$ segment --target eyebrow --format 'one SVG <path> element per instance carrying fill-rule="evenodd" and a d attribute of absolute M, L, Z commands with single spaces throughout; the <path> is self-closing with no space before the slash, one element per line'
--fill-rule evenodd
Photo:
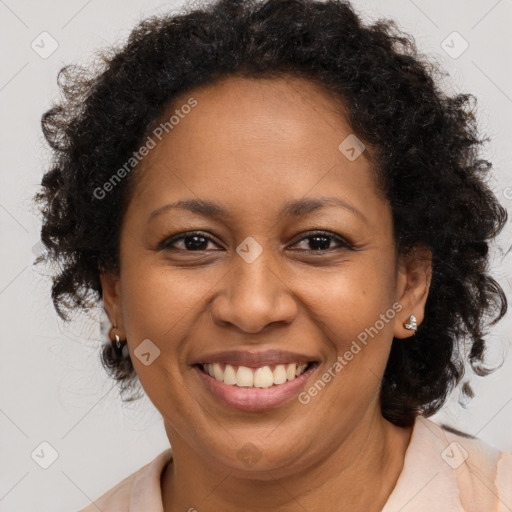
<path fill-rule="evenodd" d="M 364 214 L 352 205 L 336 197 L 323 197 L 315 198 L 294 200 L 286 202 L 278 215 L 289 218 L 292 217 L 301 217 L 325 207 L 331 206 L 335 206 L 343 208 L 359 216 L 363 221 L 368 222 Z M 152 212 L 149 216 L 148 221 L 151 221 L 155 217 L 164 213 L 172 209 L 181 209 L 209 217 L 221 219 L 228 219 L 232 215 L 220 204 L 212 201 L 197 199 L 186 199 L 170 203 L 162 206 Z"/>

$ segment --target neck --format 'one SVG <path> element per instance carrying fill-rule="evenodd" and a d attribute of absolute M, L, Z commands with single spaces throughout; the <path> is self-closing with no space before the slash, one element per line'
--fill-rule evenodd
<path fill-rule="evenodd" d="M 201 511 L 218 510 L 233 512 L 241 510 L 290 512 L 302 508 L 306 510 L 334 509 L 338 512 L 358 510 L 377 512 L 383 508 L 402 470 L 404 457 L 411 437 L 412 427 L 406 428 L 397 427 L 383 418 L 378 411 L 356 428 L 340 445 L 327 450 L 328 454 L 291 473 L 284 473 L 282 469 L 242 475 L 225 466 L 212 467 L 206 464 L 203 457 L 193 451 L 184 443 L 179 443 L 179 437 L 172 436 L 173 459 L 168 465 L 162 476 L 162 495 L 165 512 L 194 509 Z"/>

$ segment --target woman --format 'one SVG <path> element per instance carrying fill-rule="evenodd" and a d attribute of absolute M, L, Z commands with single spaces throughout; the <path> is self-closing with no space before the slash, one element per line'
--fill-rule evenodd
<path fill-rule="evenodd" d="M 146 20 L 133 30 L 125 47 L 104 58 L 104 67 L 92 75 L 71 67 L 60 71 L 66 100 L 45 113 L 42 123 L 45 136 L 55 151 L 54 167 L 44 176 L 38 199 L 44 214 L 42 240 L 59 266 L 51 294 L 59 315 L 100 302 L 113 325 L 101 359 L 124 392 L 135 389 L 137 379 L 162 416 L 171 447 L 83 510 L 148 511 L 320 510 L 345 511 L 504 511 L 512 508 L 512 455 L 426 419 L 441 408 L 450 390 L 462 381 L 464 363 L 483 375 L 485 317 L 496 323 L 508 309 L 502 288 L 486 272 L 489 244 L 505 225 L 507 214 L 483 180 L 491 164 L 479 158 L 480 146 L 469 95 L 446 96 L 437 88 L 432 67 L 418 56 L 412 39 L 400 34 L 389 20 L 365 27 L 347 2 L 304 0 L 222 0 L 182 14 Z"/>

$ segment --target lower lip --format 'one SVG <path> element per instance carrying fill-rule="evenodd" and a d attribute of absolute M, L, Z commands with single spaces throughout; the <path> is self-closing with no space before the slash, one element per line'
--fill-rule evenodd
<path fill-rule="evenodd" d="M 198 366 L 193 367 L 206 387 L 212 394 L 226 404 L 233 408 L 248 411 L 261 411 L 278 407 L 290 400 L 297 395 L 304 386 L 305 382 L 316 369 L 319 365 L 315 363 L 302 374 L 294 379 L 278 385 L 274 385 L 268 388 L 240 387 L 233 385 L 229 385 L 217 380 L 204 372 Z"/>

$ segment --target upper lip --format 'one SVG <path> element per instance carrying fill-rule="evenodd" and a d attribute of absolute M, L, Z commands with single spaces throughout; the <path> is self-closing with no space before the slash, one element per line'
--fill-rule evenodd
<path fill-rule="evenodd" d="M 223 363 L 237 366 L 256 367 L 290 363 L 308 363 L 316 360 L 310 356 L 293 352 L 278 350 L 258 351 L 250 351 L 230 350 L 202 355 L 194 360 L 191 364 Z"/>

